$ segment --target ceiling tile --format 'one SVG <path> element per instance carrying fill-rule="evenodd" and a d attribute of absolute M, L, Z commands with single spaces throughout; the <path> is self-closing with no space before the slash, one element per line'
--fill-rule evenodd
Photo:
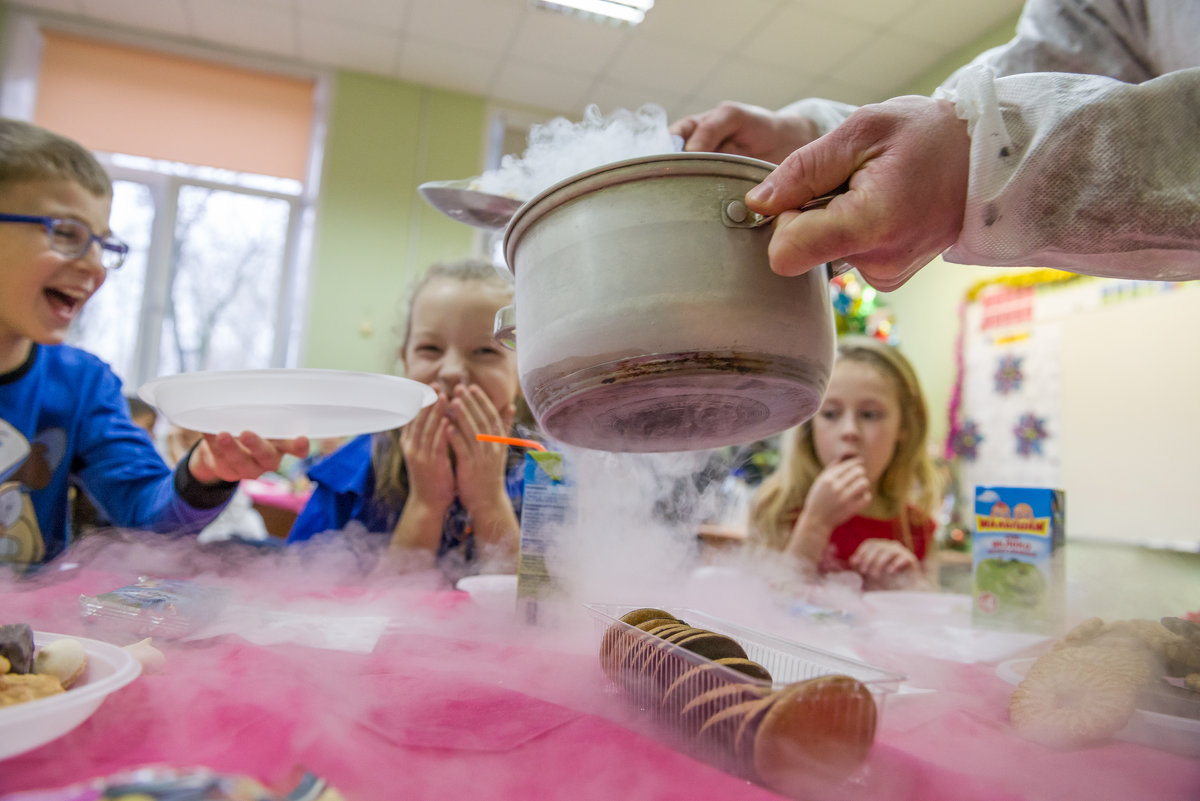
<path fill-rule="evenodd" d="M 313 17 L 301 17 L 298 26 L 299 49 L 302 57 L 320 64 L 333 65 L 349 69 L 380 74 L 391 74 L 395 68 L 400 48 L 400 41 L 397 33 L 363 28 L 327 18 Z"/>
<path fill-rule="evenodd" d="M 788 71 L 784 71 L 775 66 L 742 58 L 731 58 L 724 61 L 709 77 L 704 86 L 704 95 L 776 109 L 803 97 L 802 91 L 815 75 L 802 68 Z"/>
<path fill-rule="evenodd" d="M 832 71 L 841 81 L 865 88 L 883 88 L 889 95 L 899 91 L 933 66 L 943 57 L 940 52 L 923 43 L 889 36 L 878 36 L 868 42 L 856 53 L 846 54 L 831 63 Z"/>
<path fill-rule="evenodd" d="M 86 14 L 92 18 L 112 22 L 127 27 L 164 33 L 187 38 L 193 34 L 190 16 L 185 8 L 183 0 L 83 0 L 83 7 Z"/>
<path fill-rule="evenodd" d="M 636 35 L 663 41 L 686 43 L 692 46 L 710 49 L 716 53 L 729 52 L 760 27 L 769 15 L 779 4 L 778 0 L 740 0 L 736 3 L 725 0 L 657 0 L 643 22 L 634 29 Z"/>
<path fill-rule="evenodd" d="M 673 92 L 687 93 L 703 83 L 721 58 L 706 49 L 691 48 L 663 41 L 646 38 L 634 38 L 618 54 L 604 76 L 624 83 L 658 88 Z"/>
<path fill-rule="evenodd" d="M 565 69 L 547 70 L 544 66 L 510 60 L 500 70 L 493 83 L 490 94 L 500 100 L 531 105 L 575 116 L 580 115 L 586 103 L 586 97 L 592 83 L 591 77 L 581 73 L 575 73 Z"/>
<path fill-rule="evenodd" d="M 293 6 L 300 15 L 307 16 L 329 17 L 372 27 L 380 28 L 391 31 L 398 31 L 403 28 L 410 4 L 410 0 L 274 0 Z"/>
<path fill-rule="evenodd" d="M 820 19 L 829 14 L 871 28 L 882 29 L 890 26 L 895 20 L 903 18 L 911 8 L 923 0 L 839 0 L 835 3 L 831 3 L 826 0 L 791 0 L 790 4 L 793 8 L 793 13 L 804 16 L 812 15 Z M 939 5 L 951 5 L 957 3 L 968 4 L 974 0 L 932 0 Z"/>
<path fill-rule="evenodd" d="M 407 32 L 414 36 L 500 53 L 505 52 L 515 29 L 529 8 L 517 0 L 457 0 L 450 2 L 423 0 L 412 5 L 408 21 Z"/>
<path fill-rule="evenodd" d="M 953 50 L 964 44 L 982 37 L 989 31 L 1015 17 L 1023 6 L 1023 0 L 959 0 L 950 4 L 939 0 L 923 0 L 895 24 L 894 32 L 930 42 L 956 42 L 960 44 L 948 49 Z"/>
<path fill-rule="evenodd" d="M 788 3 L 757 33 L 741 49 L 741 53 L 752 53 L 754 60 L 777 65 L 783 68 L 795 69 L 798 64 L 813 65 L 812 69 L 819 71 L 818 66 L 840 60 L 847 54 L 854 53 L 867 41 L 874 37 L 876 32 L 867 26 L 823 12 L 817 12 Z"/>
<path fill-rule="evenodd" d="M 602 70 L 622 46 L 630 34 L 629 29 L 598 24 L 582 19 L 547 13 L 543 14 L 531 13 L 524 18 L 512 39 L 509 52 L 525 61 L 544 64 L 569 64 L 576 68 L 591 71 Z"/>
<path fill-rule="evenodd" d="M 810 83 L 807 91 L 800 97 L 814 97 L 834 100 L 855 105 L 862 105 L 878 102 L 890 97 L 892 93 L 848 83 L 842 80 L 837 72 L 819 76 Z"/>
<path fill-rule="evenodd" d="M 192 29 L 197 37 L 221 42 L 231 47 L 247 50 L 294 57 L 298 55 L 295 24 L 290 9 L 277 4 L 249 3 L 242 0 L 205 0 L 207 13 L 194 16 L 192 23 Z"/>
<path fill-rule="evenodd" d="M 20 5 L 41 10 L 71 14 L 85 14 L 85 8 L 83 0 L 24 0 Z"/>
<path fill-rule="evenodd" d="M 480 95 L 486 95 L 490 84 L 498 70 L 501 58 L 498 54 L 464 48 L 421 39 L 407 38 L 402 44 L 395 74 L 411 82 Z"/>

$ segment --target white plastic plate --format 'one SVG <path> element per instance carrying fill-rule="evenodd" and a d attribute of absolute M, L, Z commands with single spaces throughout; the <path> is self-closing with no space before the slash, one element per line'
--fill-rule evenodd
<path fill-rule="evenodd" d="M 141 672 L 141 665 L 127 650 L 105 642 L 72 636 L 85 648 L 88 662 L 83 679 L 63 693 L 0 708 L 0 760 L 19 755 L 65 735 L 89 718 L 109 695 L 133 681 Z M 34 632 L 35 647 L 40 647 L 69 635 Z"/>
<path fill-rule="evenodd" d="M 1115 738 L 1200 759 L 1200 720 L 1142 710 L 1137 710 L 1123 729 L 1116 733 Z M 1031 657 L 1007 660 L 996 667 L 996 675 L 1010 684 L 1019 685 L 1036 659 Z"/>
<path fill-rule="evenodd" d="M 344 437 L 393 429 L 410 422 L 422 408 L 436 401 L 432 387 L 409 379 L 381 374 L 319 369 L 265 369 L 230 371 L 205 371 L 179 374 L 150 380 L 138 390 L 141 398 L 158 409 L 177 426 L 205 433 L 252 431 L 262 437 L 271 439 Z"/>

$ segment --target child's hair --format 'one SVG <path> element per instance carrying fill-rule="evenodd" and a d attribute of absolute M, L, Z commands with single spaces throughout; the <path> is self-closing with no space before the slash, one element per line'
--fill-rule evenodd
<path fill-rule="evenodd" d="M 847 336 L 838 341 L 837 360 L 858 362 L 876 368 L 895 387 L 901 416 L 899 440 L 892 458 L 879 481 L 878 493 L 885 503 L 891 516 L 900 516 L 903 542 L 912 550 L 910 526 L 905 507 L 910 504 L 926 515 L 932 513 L 937 487 L 936 475 L 926 447 L 928 424 L 927 409 L 919 381 L 911 364 L 896 348 L 871 337 Z M 782 550 L 790 534 L 785 522 L 792 510 L 803 506 L 810 489 L 823 468 L 817 456 L 811 418 L 783 435 L 782 459 L 778 469 L 764 480 L 754 500 L 751 512 L 751 534 L 755 541 L 777 550 Z"/>
<path fill-rule="evenodd" d="M 157 409 L 136 395 L 126 395 L 125 398 L 130 416 L 133 421 L 140 426 L 145 427 L 149 431 L 152 429 L 157 421 L 158 415 Z M 144 424 L 142 420 L 148 420 Z"/>
<path fill-rule="evenodd" d="M 431 265 L 409 292 L 400 335 L 400 353 L 404 352 L 410 340 L 412 329 L 412 314 L 416 300 L 422 290 L 434 280 L 453 280 L 465 283 L 478 282 L 507 293 L 508 301 L 513 297 L 513 285 L 502 276 L 490 262 L 479 259 L 465 259 L 451 262 L 439 262 Z M 375 468 L 375 496 L 377 501 L 392 506 L 399 506 L 405 502 L 408 492 L 407 472 L 404 468 L 403 452 L 399 442 L 400 430 L 396 429 L 374 437 L 372 460 Z M 532 418 L 522 400 L 517 398 L 517 418 L 513 427 L 524 424 L 527 418 Z"/>
<path fill-rule="evenodd" d="M 96 196 L 112 196 L 112 183 L 106 171 L 88 150 L 73 140 L 27 122 L 0 117 L 0 185 L 34 180 L 72 180 Z"/>

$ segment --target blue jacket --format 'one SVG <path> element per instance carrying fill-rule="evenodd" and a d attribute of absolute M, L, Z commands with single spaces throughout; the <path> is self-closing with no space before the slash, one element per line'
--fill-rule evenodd
<path fill-rule="evenodd" d="M 288 538 L 289 543 L 307 540 L 322 532 L 343 529 L 352 521 L 360 522 L 369 532 L 390 534 L 399 520 L 403 505 L 392 507 L 374 501 L 375 471 L 372 462 L 373 435 L 360 435 L 310 469 L 308 476 L 315 484 L 313 494 L 293 525 Z M 469 515 L 456 498 L 446 516 L 438 556 L 443 556 L 462 545 L 468 562 L 473 558 L 473 539 L 469 532 Z M 520 517 L 524 477 L 520 452 L 510 448 L 509 466 L 506 478 L 506 489 L 519 521 Z"/>
<path fill-rule="evenodd" d="M 34 346 L 24 365 L 0 377 L 0 419 L 9 424 L 31 446 L 28 457 L 0 473 L 0 522 L 0 561 L 46 562 L 64 551 L 71 540 L 68 495 L 70 484 L 77 485 L 114 526 L 164 531 L 198 531 L 218 515 L 237 485 L 201 486 L 184 468 L 177 472 L 165 464 L 147 433 L 130 419 L 119 379 L 105 362 L 91 354 L 67 345 Z M 36 520 L 15 513 L 15 506 L 31 501 Z"/>

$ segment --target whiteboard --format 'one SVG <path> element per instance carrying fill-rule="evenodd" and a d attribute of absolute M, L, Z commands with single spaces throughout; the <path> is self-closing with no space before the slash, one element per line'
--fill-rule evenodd
<path fill-rule="evenodd" d="M 1067 491 L 1067 536 L 1200 551 L 1200 313 L 1200 294 L 1192 284 L 1181 287 L 1078 311 L 1062 321 L 1060 486 Z"/>

